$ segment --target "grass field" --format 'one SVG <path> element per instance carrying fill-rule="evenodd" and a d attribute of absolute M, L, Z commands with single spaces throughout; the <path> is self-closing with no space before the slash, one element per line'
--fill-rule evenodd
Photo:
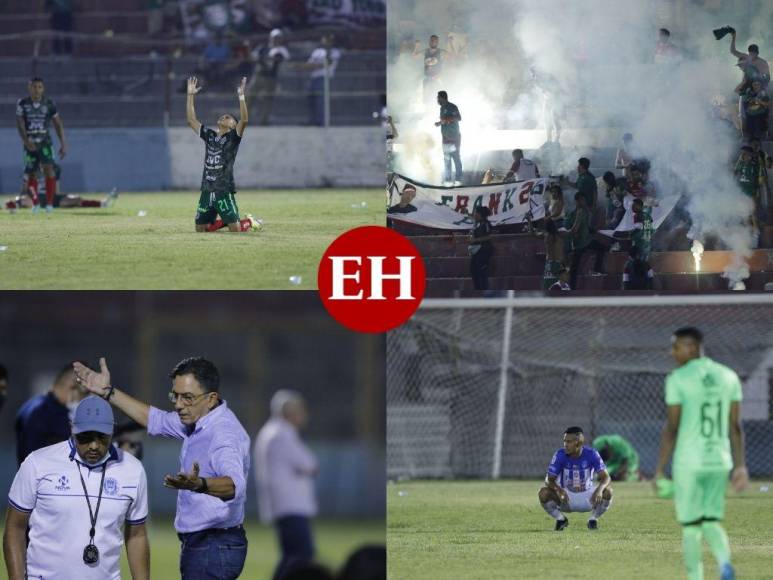
<path fill-rule="evenodd" d="M 361 225 L 385 225 L 384 192 L 378 189 L 353 190 L 295 190 L 238 192 L 237 201 L 242 215 L 250 213 L 265 220 L 265 227 L 261 233 L 225 233 L 195 234 L 193 222 L 199 193 L 122 193 L 113 208 L 56 209 L 51 215 L 22 210 L 15 214 L 0 209 L 0 245 L 8 248 L 0 253 L 0 289 L 311 289 L 315 289 L 318 263 L 327 246 L 342 232 Z M 290 276 L 300 276 L 302 281 L 297 285 L 290 282 Z"/>
<path fill-rule="evenodd" d="M 365 543 L 378 543 L 383 545 L 385 541 L 384 522 L 376 520 L 358 521 L 346 521 L 322 520 L 314 523 L 314 530 L 319 562 L 334 569 L 338 569 L 353 550 Z M 248 580 L 270 580 L 275 565 L 279 559 L 274 532 L 256 521 L 248 521 L 245 525 L 248 537 L 248 552 L 246 564 L 241 578 Z M 151 577 L 166 580 L 179 578 L 179 563 L 180 543 L 174 531 L 172 520 L 159 519 L 153 521 L 149 530 L 151 550 Z M 131 579 L 124 552 L 122 563 L 122 578 Z M 0 568 L 0 580 L 8 580 L 4 564 Z"/>
<path fill-rule="evenodd" d="M 593 533 L 586 528 L 587 514 L 567 514 L 571 525 L 561 533 L 553 532 L 553 520 L 540 508 L 537 497 L 540 482 L 418 482 L 388 485 L 388 563 L 390 580 L 421 579 L 533 579 L 550 578 L 573 579 L 676 579 L 685 577 L 681 561 L 681 531 L 675 520 L 672 501 L 655 499 L 649 483 L 614 483 L 615 498 L 610 509 L 599 521 L 599 529 Z M 738 579 L 772 579 L 773 572 L 773 491 L 760 491 L 770 482 L 752 482 L 751 489 L 739 495 L 729 492 L 725 524 L 729 537 Z M 704 555 L 706 579 L 717 577 L 717 568 L 707 548 Z"/>

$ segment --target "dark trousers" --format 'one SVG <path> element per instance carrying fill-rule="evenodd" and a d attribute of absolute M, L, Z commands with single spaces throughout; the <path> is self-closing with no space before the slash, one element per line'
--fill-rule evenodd
<path fill-rule="evenodd" d="M 247 550 L 247 540 L 245 532 L 241 525 L 233 528 L 223 529 L 212 529 L 189 533 L 177 534 L 181 541 L 180 569 L 182 580 L 232 580 L 238 578 L 242 572 L 246 558 Z"/>
<path fill-rule="evenodd" d="M 277 580 L 297 566 L 303 565 L 313 560 L 315 552 L 309 518 L 304 516 L 284 516 L 275 522 L 279 538 L 281 553 L 281 559 L 275 570 L 273 578 Z"/>
<path fill-rule="evenodd" d="M 72 20 L 72 12 L 52 12 L 50 22 L 51 29 L 55 31 L 67 32 L 71 32 L 73 27 Z M 57 36 L 53 39 L 52 46 L 52 51 L 56 54 L 72 54 L 72 39 L 68 37 L 63 37 Z"/>
<path fill-rule="evenodd" d="M 309 121 L 311 125 L 320 126 L 324 126 L 324 77 L 320 76 L 311 79 L 309 85 L 308 103 L 309 105 Z"/>
<path fill-rule="evenodd" d="M 479 250 L 471 256 L 471 262 L 470 267 L 474 288 L 477 290 L 488 290 L 488 281 L 489 263 L 494 249 L 488 244 L 482 244 Z"/>
<path fill-rule="evenodd" d="M 591 240 L 590 244 L 582 248 L 573 251 L 570 272 L 570 280 L 569 284 L 572 290 L 576 290 L 577 279 L 580 263 L 585 253 L 590 252 L 595 252 L 594 271 L 599 272 L 603 272 L 604 264 L 604 256 L 608 248 L 596 240 Z"/>
<path fill-rule="evenodd" d="M 277 79 L 270 77 L 263 77 L 259 76 L 256 81 L 255 86 L 255 91 L 257 95 L 258 115 L 258 125 L 265 126 L 269 124 L 269 120 L 273 107 L 274 100 L 277 89 Z"/>
<path fill-rule="evenodd" d="M 461 181 L 463 175 L 462 164 L 460 154 L 460 138 L 455 144 L 455 151 L 452 153 L 444 153 L 445 173 L 445 181 L 451 181 L 454 179 Z M 452 165 L 451 167 L 452 160 L 455 168 L 455 175 L 452 171 Z"/>

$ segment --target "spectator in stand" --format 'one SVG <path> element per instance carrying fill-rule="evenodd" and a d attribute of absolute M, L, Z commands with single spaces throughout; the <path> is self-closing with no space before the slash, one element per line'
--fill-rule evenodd
<path fill-rule="evenodd" d="M 493 246 L 491 242 L 492 227 L 488 219 L 491 213 L 489 207 L 477 206 L 473 213 L 474 226 L 471 236 L 471 240 L 468 250 L 471 256 L 471 273 L 475 290 L 488 290 L 488 279 L 489 263 L 493 253 Z"/>
<path fill-rule="evenodd" d="M 743 146 L 738 160 L 734 172 L 737 183 L 744 194 L 752 200 L 754 209 L 752 210 L 750 218 L 750 223 L 756 235 L 758 228 L 757 218 L 760 206 L 759 201 L 759 176 L 760 172 L 759 161 L 759 157 L 754 155 L 753 147 L 747 146 Z"/>
<path fill-rule="evenodd" d="M 629 257 L 625 264 L 623 276 L 623 290 L 653 290 L 654 273 L 648 261 L 641 259 L 638 246 L 632 246 L 629 251 Z"/>
<path fill-rule="evenodd" d="M 450 102 L 446 91 L 438 91 L 437 96 L 437 103 L 440 107 L 439 115 L 441 119 L 434 125 L 441 128 L 442 143 L 445 169 L 444 180 L 447 184 L 462 185 L 463 171 L 460 150 L 461 137 L 459 123 L 462 119 L 458 108 L 455 104 Z M 452 159 L 456 173 L 452 173 Z"/>
<path fill-rule="evenodd" d="M 65 34 L 55 36 L 52 43 L 52 52 L 55 54 L 71 54 L 73 50 L 72 40 L 69 36 L 73 29 L 73 0 L 45 0 L 46 9 L 51 13 L 50 24 L 51 30 Z"/>
<path fill-rule="evenodd" d="M 535 230 L 535 236 L 544 237 L 546 257 L 545 266 L 543 276 L 543 290 L 549 290 L 559 279 L 560 273 L 564 269 L 565 249 L 564 239 L 560 236 L 555 222 L 549 218 L 545 220 L 545 230 Z"/>
<path fill-rule="evenodd" d="M 195 75 L 203 77 L 211 90 L 223 89 L 226 81 L 226 68 L 231 55 L 231 49 L 230 45 L 224 38 L 222 32 L 217 32 L 211 41 L 206 45 L 199 61 L 199 67 Z"/>
<path fill-rule="evenodd" d="M 547 211 L 547 218 L 551 220 L 555 223 L 556 227 L 560 229 L 564 226 L 565 219 L 564 196 L 562 189 L 558 184 L 553 184 L 548 187 L 549 201 Z"/>
<path fill-rule="evenodd" d="M 632 235 L 632 246 L 636 249 L 641 260 L 648 261 L 651 249 L 651 243 L 653 232 L 652 207 L 644 202 L 642 198 L 638 198 L 633 200 L 632 207 L 634 222 L 634 229 Z"/>
<path fill-rule="evenodd" d="M 671 42 L 669 29 L 661 28 L 659 31 L 659 36 L 655 51 L 654 60 L 655 64 L 664 64 L 677 61 L 679 57 L 679 52 L 676 46 Z"/>
<path fill-rule="evenodd" d="M 341 55 L 340 51 L 334 47 L 334 36 L 330 34 L 321 36 L 320 46 L 312 52 L 305 66 L 311 70 L 308 92 L 309 106 L 309 120 L 311 125 L 320 126 L 326 126 L 325 111 L 325 79 L 333 79 Z"/>
<path fill-rule="evenodd" d="M 744 135 L 747 139 L 755 139 L 766 138 L 768 133 L 768 116 L 770 99 L 760 80 L 755 78 L 750 84 L 749 88 L 746 89 L 742 95 L 743 108 L 746 119 Z"/>
<path fill-rule="evenodd" d="M 567 216 L 567 229 L 563 235 L 568 236 L 571 241 L 572 256 L 570 270 L 570 286 L 572 290 L 577 290 L 577 280 L 579 269 L 583 255 L 589 251 L 594 252 L 595 256 L 594 268 L 591 274 L 595 276 L 603 276 L 604 254 L 608 248 L 593 238 L 590 226 L 590 212 L 585 195 L 579 190 L 575 195 L 576 209 Z"/>
<path fill-rule="evenodd" d="M 504 181 L 521 181 L 540 177 L 538 166 L 531 160 L 525 158 L 522 149 L 514 149 L 512 153 L 513 162 L 510 169 L 506 175 Z"/>
<path fill-rule="evenodd" d="M 424 72 L 423 89 L 424 101 L 427 107 L 431 107 L 431 98 L 440 89 L 443 64 L 446 57 L 446 51 L 439 47 L 439 37 L 434 34 L 430 36 L 428 46 L 423 53 Z M 416 45 L 419 52 L 421 50 L 420 45 Z"/>
<path fill-rule="evenodd" d="M 623 188 L 618 183 L 618 178 L 610 171 L 606 171 L 602 178 L 606 196 L 606 227 L 613 230 L 618 226 L 624 216 L 625 210 L 623 202 L 624 194 Z"/>
<path fill-rule="evenodd" d="M 224 72 L 224 76 L 229 86 L 238 86 L 242 78 L 251 77 L 254 67 L 254 65 L 251 59 L 250 40 L 244 39 L 233 47 L 231 58 L 231 63 L 227 65 Z"/>
<path fill-rule="evenodd" d="M 597 186 L 596 177 L 589 171 L 590 159 L 583 157 L 578 160 L 577 172 L 579 176 L 575 182 L 568 181 L 569 185 L 577 189 L 579 193 L 583 196 L 586 202 L 586 207 L 592 212 L 596 205 L 597 197 Z"/>
<path fill-rule="evenodd" d="M 561 269 L 558 277 L 558 281 L 557 281 L 549 288 L 549 292 L 562 291 L 571 291 L 571 287 L 569 283 L 570 275 L 570 271 L 565 267 Z"/>
<path fill-rule="evenodd" d="M 290 54 L 285 44 L 284 34 L 278 29 L 273 29 L 270 33 L 267 43 L 259 46 L 253 51 L 252 55 L 256 62 L 256 66 L 249 90 L 257 95 L 258 115 L 258 124 L 262 126 L 268 126 L 278 85 L 279 72 L 282 64 L 290 59 Z"/>
<path fill-rule="evenodd" d="M 759 173 L 759 178 L 758 197 L 760 201 L 760 209 L 761 213 L 760 218 L 760 222 L 767 222 L 767 213 L 770 206 L 770 189 L 768 177 L 769 175 L 769 169 L 773 163 L 771 158 L 761 146 L 761 139 L 752 139 L 749 144 L 752 149 L 753 155 L 758 161 Z"/>
<path fill-rule="evenodd" d="M 762 82 L 763 88 L 766 88 L 770 80 L 770 71 L 767 61 L 759 57 L 759 47 L 755 44 L 748 45 L 748 54 L 736 50 L 736 32 L 732 30 L 731 39 L 730 52 L 739 59 L 739 65 L 744 73 L 744 81 L 749 84 L 754 80 L 758 80 Z"/>
<path fill-rule="evenodd" d="M 621 169 L 624 177 L 629 177 L 628 173 L 628 169 L 632 161 L 632 147 L 633 137 L 631 133 L 625 133 L 622 138 L 622 146 L 617 150 L 615 162 L 615 166 L 617 169 Z"/>

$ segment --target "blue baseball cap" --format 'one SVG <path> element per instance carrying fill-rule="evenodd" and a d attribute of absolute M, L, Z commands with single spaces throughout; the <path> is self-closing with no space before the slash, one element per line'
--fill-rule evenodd
<path fill-rule="evenodd" d="M 114 429 L 114 415 L 110 404 L 102 398 L 94 395 L 92 395 L 82 400 L 76 407 L 72 421 L 72 433 L 76 434 L 93 431 L 105 434 L 113 435 Z"/>

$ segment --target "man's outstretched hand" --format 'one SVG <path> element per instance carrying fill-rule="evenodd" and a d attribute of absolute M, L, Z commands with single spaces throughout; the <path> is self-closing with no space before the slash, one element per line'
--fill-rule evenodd
<path fill-rule="evenodd" d="M 181 472 L 174 476 L 170 475 L 165 475 L 163 486 L 174 489 L 194 491 L 198 489 L 202 486 L 202 480 L 198 476 L 200 469 L 198 462 L 194 462 L 192 473 L 188 474 Z"/>
<path fill-rule="evenodd" d="M 77 361 L 73 363 L 73 367 L 78 384 L 84 387 L 90 392 L 99 396 L 105 396 L 110 388 L 110 373 L 104 357 L 99 359 L 100 368 L 100 372 L 96 372 Z"/>

